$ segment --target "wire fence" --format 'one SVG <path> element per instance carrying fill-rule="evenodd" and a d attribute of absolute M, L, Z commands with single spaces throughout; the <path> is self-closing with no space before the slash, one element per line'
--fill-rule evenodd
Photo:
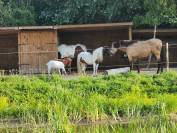
<path fill-rule="evenodd" d="M 26 67 L 20 70 L 21 69 L 16 69 L 4 70 L 0 70 L 0 74 L 2 75 L 6 75 L 7 73 L 7 75 L 22 74 L 26 74 L 30 75 L 37 74 L 46 74 L 47 72 L 47 67 L 44 66 L 40 67 L 37 68 L 26 65 Z M 143 68 L 143 71 L 153 71 L 158 68 L 157 67 L 158 63 L 154 62 L 151 62 L 150 64 L 151 66 L 154 65 L 154 67 L 147 68 L 145 67 L 149 64 L 147 62 L 143 62 L 143 63 L 136 64 L 136 63 L 134 64 L 134 70 L 136 70 L 136 67 L 135 66 L 138 65 L 141 67 L 139 68 Z M 99 67 L 100 71 L 114 68 L 119 68 L 128 67 L 131 65 L 127 64 L 122 64 L 120 65 L 100 65 Z M 92 71 L 93 70 L 93 66 L 89 65 L 88 64 L 87 69 L 88 71 Z M 70 68 L 74 73 L 77 71 L 77 67 L 75 66 L 74 66 Z M 177 62 L 169 62 L 169 64 L 177 64 Z M 166 66 L 166 62 L 162 62 L 164 67 Z M 66 68 L 66 70 L 69 69 L 69 68 Z"/>
<path fill-rule="evenodd" d="M 35 68 L 30 66 L 28 66 L 24 69 L 13 69 L 7 70 L 1 69 L 0 71 L 0 75 L 13 75 L 20 74 L 25 75 L 23 74 L 27 75 L 42 74 L 47 74 L 47 66 L 46 68 L 44 67 Z M 100 65 L 99 67 L 99 71 L 101 71 L 101 72 L 105 70 L 117 68 L 130 67 L 129 63 L 124 65 Z M 145 71 L 156 71 L 157 67 L 157 66 L 156 67 L 154 66 L 155 67 L 146 68 L 146 65 L 149 63 L 142 63 L 142 64 L 140 63 L 139 65 L 142 70 Z M 71 68 L 72 73 L 76 73 L 77 71 L 77 67 L 71 67 L 70 70 Z M 88 67 L 87 65 L 87 71 L 93 71 L 93 66 L 89 65 Z M 177 62 L 168 62 L 171 64 L 177 64 Z M 166 62 L 163 62 L 164 68 L 166 68 L 165 65 L 166 67 Z M 158 63 L 151 63 L 151 65 L 157 65 L 158 65 Z M 134 70 L 136 70 L 136 64 L 134 64 Z M 66 69 L 69 74 L 68 66 Z"/>
<path fill-rule="evenodd" d="M 8 74 L 12 75 L 15 74 L 37 74 L 41 73 L 43 74 L 47 73 L 47 68 L 45 64 L 41 64 L 38 66 L 30 66 L 30 64 L 18 64 L 18 68 L 14 69 L 8 69 L 2 68 L 2 62 L 0 65 L 0 73 L 1 75 Z M 0 56 L 4 56 L 8 55 L 12 56 L 16 55 L 17 57 L 20 53 L 21 55 L 25 54 L 28 55 L 32 54 L 36 54 L 36 56 L 40 55 L 41 54 L 47 54 L 56 53 L 56 51 L 51 51 L 47 50 L 49 51 L 37 51 L 23 52 L 19 51 L 9 52 L 2 52 L 1 51 Z M 127 61 L 125 64 L 109 65 L 104 65 L 100 64 L 99 67 L 99 69 L 105 69 L 118 68 L 125 67 L 129 66 L 129 63 Z M 166 62 L 166 60 L 162 62 L 163 66 L 166 67 L 167 63 L 170 65 L 172 65 L 177 66 L 177 62 L 177 56 L 175 57 L 174 57 L 176 60 L 171 60 L 173 61 Z M 135 63 L 134 66 L 139 65 L 141 67 L 146 68 L 146 67 L 149 63 L 146 61 L 140 61 L 140 63 L 138 64 Z M 177 49 L 177 42 L 170 42 L 169 45 L 169 50 L 172 49 Z M 158 63 L 154 61 L 153 60 L 150 64 L 151 68 L 153 68 L 157 67 Z M 71 70 L 75 71 L 77 70 L 77 66 L 73 66 L 72 65 Z M 93 70 L 93 67 L 89 65 L 87 68 L 89 70 Z M 93 51 L 95 49 L 86 49 L 89 51 Z M 167 45 L 163 45 L 164 49 L 166 46 Z M 7 58 L 7 62 L 11 63 L 9 62 Z M 176 53 L 175 51 L 175 55 L 177 55 Z M 150 70 L 152 69 L 147 69 Z M 23 66 L 23 70 L 22 68 Z M 170 55 L 171 57 L 171 54 Z"/>
<path fill-rule="evenodd" d="M 48 51 L 50 50 L 46 51 L 37 51 L 23 52 L 16 51 L 12 52 L 6 52 L 0 53 L 0 55 L 10 55 L 13 54 L 11 55 L 16 54 L 43 54 L 52 53 L 56 53 L 56 51 L 52 50 L 54 51 Z M 169 44 L 169 48 L 177 48 L 177 43 L 177 42 L 172 44 L 170 42 Z M 92 49 L 91 48 L 87 49 L 87 51 L 93 51 L 96 49 Z M 161 46 L 166 47 L 166 45 L 164 44 Z M 138 48 L 138 47 L 142 47 L 140 46 L 134 46 Z M 154 47 L 152 46 L 147 46 L 150 47 Z M 113 49 L 111 48 L 106 48 L 109 49 Z M 176 46 L 176 47 L 172 47 L 175 46 Z"/>

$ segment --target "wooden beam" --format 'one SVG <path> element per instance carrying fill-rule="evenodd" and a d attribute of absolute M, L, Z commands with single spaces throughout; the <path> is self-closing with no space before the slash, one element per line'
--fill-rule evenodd
<path fill-rule="evenodd" d="M 54 29 L 54 26 L 21 26 L 20 25 L 19 30 L 50 30 Z"/>
<path fill-rule="evenodd" d="M 58 29 L 60 31 L 78 31 L 93 30 L 101 30 L 114 29 L 123 28 L 127 28 L 133 26 L 133 23 L 129 22 L 125 22 L 127 23 L 114 23 L 98 24 L 90 24 L 74 25 L 66 25 L 54 26 L 54 29 Z"/>
<path fill-rule="evenodd" d="M 12 30 L 18 30 L 16 31 L 21 30 L 56 30 L 54 29 L 61 31 L 67 31 L 84 30 L 100 30 L 109 29 L 122 28 L 126 28 L 134 26 L 132 22 L 123 22 L 121 23 L 112 23 L 96 24 L 84 24 L 66 25 L 50 26 L 27 26 L 11 27 L 0 27 L 0 31 L 3 30 L 1 31 Z"/>
<path fill-rule="evenodd" d="M 18 27 L 0 27 L 0 30 L 18 30 Z"/>
<path fill-rule="evenodd" d="M 0 35 L 2 35 L 13 34 L 18 33 L 18 27 L 0 27 Z"/>
<path fill-rule="evenodd" d="M 136 33 L 153 33 L 154 31 L 154 29 L 135 29 L 131 32 Z M 157 32 L 162 33 L 167 33 L 172 32 L 173 33 L 177 33 L 177 29 L 175 28 L 173 29 L 157 29 L 156 33 Z"/>

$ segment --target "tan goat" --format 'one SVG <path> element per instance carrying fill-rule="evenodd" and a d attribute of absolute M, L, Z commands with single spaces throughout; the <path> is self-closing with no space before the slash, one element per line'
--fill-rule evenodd
<path fill-rule="evenodd" d="M 142 41 L 138 41 L 126 47 L 122 47 L 122 46 L 118 48 L 114 48 L 114 47 L 112 44 L 111 53 L 114 54 L 118 51 L 121 51 L 126 53 L 128 57 L 128 59 L 131 64 L 131 70 L 133 66 L 133 62 L 135 62 L 139 63 L 139 60 L 148 58 L 149 57 L 152 55 L 154 55 L 155 56 L 157 61 L 158 61 L 158 68 L 157 72 L 158 74 L 161 66 L 161 71 L 163 71 L 163 67 L 161 63 L 161 55 L 162 45 L 162 41 L 159 39 L 148 39 L 150 40 Z M 137 67 L 139 73 L 140 71 L 139 66 L 137 63 Z"/>

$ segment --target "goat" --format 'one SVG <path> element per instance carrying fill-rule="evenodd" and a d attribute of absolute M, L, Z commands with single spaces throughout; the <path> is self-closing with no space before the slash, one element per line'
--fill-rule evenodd
<path fill-rule="evenodd" d="M 118 50 L 126 53 L 128 57 L 129 63 L 131 63 L 131 71 L 133 67 L 133 62 L 137 62 L 137 68 L 139 73 L 140 73 L 139 64 L 139 60 L 146 58 L 151 57 L 151 55 L 154 55 L 155 56 L 157 61 L 158 61 L 158 68 L 157 73 L 159 73 L 161 67 L 161 73 L 163 70 L 163 66 L 161 60 L 162 62 L 161 56 L 162 58 L 161 54 L 162 50 L 162 41 L 159 39 L 148 39 L 150 40 L 142 41 L 138 41 L 126 47 L 121 47 L 121 46 L 118 48 L 114 48 L 113 44 L 111 50 L 112 55 L 113 54 L 115 54 Z"/>
<path fill-rule="evenodd" d="M 66 57 L 59 59 L 55 59 L 55 60 L 63 62 L 63 63 L 66 68 L 67 66 L 70 74 L 71 72 L 71 67 L 72 59 L 68 57 Z"/>
<path fill-rule="evenodd" d="M 67 57 L 74 58 L 75 54 L 75 52 L 78 52 L 75 50 L 78 50 L 78 47 L 82 49 L 82 51 L 87 51 L 87 50 L 86 46 L 82 44 L 70 45 L 64 44 L 62 44 L 58 46 L 58 52 L 60 53 L 61 57 L 62 58 Z"/>
<path fill-rule="evenodd" d="M 104 58 L 104 57 L 102 56 L 106 54 L 111 56 L 111 53 L 109 47 L 108 47 L 104 46 L 106 47 L 100 47 L 94 50 L 93 53 L 87 52 L 82 52 L 78 55 L 77 60 L 77 65 L 78 73 L 82 73 L 85 74 L 85 72 L 87 65 L 93 65 L 93 75 L 97 75 L 98 68 L 100 63 L 102 62 Z"/>
<path fill-rule="evenodd" d="M 63 62 L 54 60 L 50 60 L 46 65 L 47 65 L 48 71 L 48 75 L 50 75 L 52 70 L 53 69 L 57 69 L 59 73 L 60 74 L 61 74 L 60 70 L 61 70 L 65 73 L 63 74 L 66 74 L 65 66 Z"/>

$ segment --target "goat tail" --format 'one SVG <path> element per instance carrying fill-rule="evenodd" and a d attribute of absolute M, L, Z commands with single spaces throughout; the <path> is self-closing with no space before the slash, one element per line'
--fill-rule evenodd
<path fill-rule="evenodd" d="M 81 73 L 82 71 L 81 64 L 80 63 L 81 57 L 80 53 L 77 57 L 77 69 L 78 73 Z"/>

